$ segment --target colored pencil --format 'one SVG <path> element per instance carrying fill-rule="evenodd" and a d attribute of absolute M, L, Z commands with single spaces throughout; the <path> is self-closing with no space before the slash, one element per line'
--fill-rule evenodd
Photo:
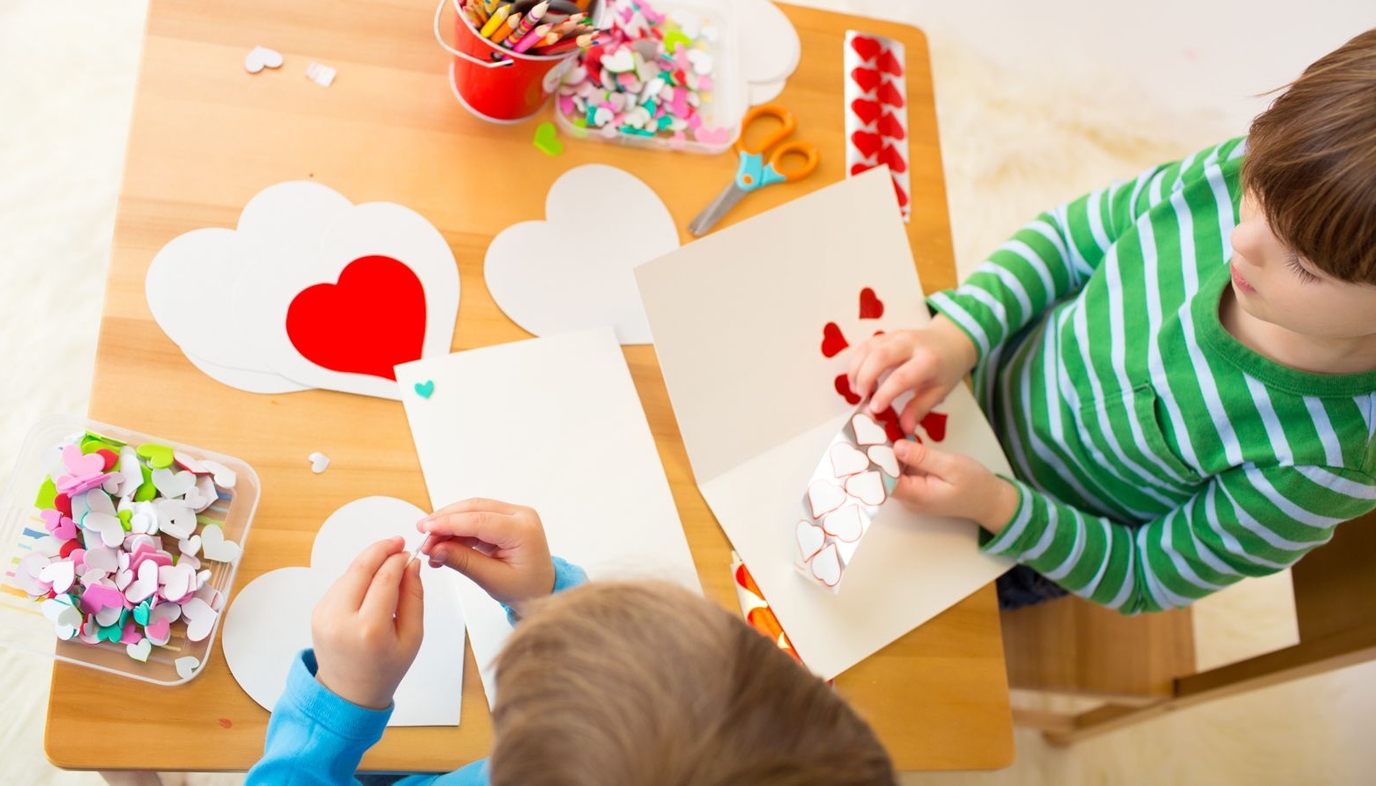
<path fill-rule="evenodd" d="M 490 17 L 480 30 L 480 34 L 485 38 L 492 39 L 495 31 L 507 20 L 510 7 L 509 5 L 503 5 Z"/>
<path fill-rule="evenodd" d="M 560 54 L 590 46 L 597 41 L 597 35 L 592 33 L 570 38 L 566 38 L 552 45 L 534 49 L 535 53 L 542 56 Z"/>
<path fill-rule="evenodd" d="M 512 51 L 519 53 L 525 52 L 548 35 L 551 28 L 549 25 L 541 25 L 534 28 L 523 37 L 512 47 Z"/>
<path fill-rule="evenodd" d="M 520 14 L 511 14 L 504 24 L 500 25 L 490 40 L 496 44 L 502 44 L 512 36 L 513 32 L 520 23 L 522 18 Z"/>
<path fill-rule="evenodd" d="M 521 41 L 538 23 L 548 9 L 548 0 L 545 0 L 532 8 L 522 19 L 520 23 L 513 31 L 507 40 L 514 48 L 515 42 Z"/>

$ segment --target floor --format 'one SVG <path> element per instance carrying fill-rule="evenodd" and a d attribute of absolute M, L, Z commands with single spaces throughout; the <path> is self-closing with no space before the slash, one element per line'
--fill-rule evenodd
<path fill-rule="evenodd" d="M 966 271 L 1030 215 L 1060 200 L 1225 137 L 1244 133 L 1248 119 L 1310 61 L 1376 22 L 1371 0 L 1334 0 L 1309 5 L 1302 20 L 1292 5 L 1276 2 L 1159 0 L 1150 4 L 997 0 L 975 4 L 880 0 L 807 0 L 807 5 L 901 19 L 927 29 L 932 49 L 954 238 L 959 265 Z M 0 9 L 0 222 L 6 255 L 0 262 L 0 358 L 15 371 L 0 376 L 0 472 L 7 472 L 30 423 L 50 413 L 84 413 L 146 1 L 78 5 L 28 0 L 9 0 Z M 1376 725 L 1376 664 L 1368 664 L 1199 707 L 1059 751 L 1030 732 L 1017 732 L 1017 761 L 996 773 L 911 774 L 906 784 L 1369 784 L 1376 766 L 1369 730 Z M 1288 644 L 1296 636 L 1286 574 L 1221 593 L 1197 605 L 1200 665 L 1220 664 Z M 93 774 L 58 772 L 41 755 L 48 666 L 43 660 L 0 650 L 0 784 L 99 784 Z M 241 782 L 241 775 L 194 775 L 169 777 L 168 783 L 226 786 Z"/>

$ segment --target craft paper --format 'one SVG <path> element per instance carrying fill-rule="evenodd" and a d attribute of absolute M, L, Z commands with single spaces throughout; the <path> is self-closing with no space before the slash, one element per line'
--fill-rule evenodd
<path fill-rule="evenodd" d="M 486 253 L 484 273 L 486 284 L 495 301 L 514 322 L 535 335 L 547 335 L 611 324 L 622 344 L 646 344 L 652 341 L 633 275 L 634 267 L 680 246 L 674 220 L 656 193 L 633 175 L 610 166 L 594 164 L 577 167 L 565 173 L 551 187 L 546 200 L 546 220 L 523 222 L 507 228 L 493 240 Z M 588 223 L 590 199 L 615 212 L 614 224 Z"/>
<path fill-rule="evenodd" d="M 432 396 L 406 395 L 403 401 L 434 508 L 479 496 L 531 507 L 541 516 L 552 553 L 584 567 L 592 578 L 647 577 L 669 580 L 700 592 L 700 585 L 670 490 L 623 355 L 610 327 L 484 348 L 400 366 L 397 370 L 402 389 L 433 381 Z M 492 661 L 511 631 L 503 609 L 474 584 L 461 578 L 460 593 L 474 651 L 490 704 L 494 701 Z"/>
<path fill-rule="evenodd" d="M 310 567 L 290 567 L 268 572 L 237 592 L 223 623 L 222 641 L 226 660 L 233 676 L 254 701 L 270 711 L 282 693 L 295 654 L 311 645 L 311 616 L 313 608 L 354 559 L 368 545 L 391 535 L 403 535 L 410 542 L 417 538 L 416 524 L 426 512 L 402 500 L 377 496 L 352 501 L 334 512 L 321 526 L 313 545 Z M 422 568 L 425 593 L 424 641 L 415 661 L 395 693 L 395 708 L 389 726 L 441 726 L 459 724 L 462 686 L 464 623 L 453 574 L 447 570 Z"/>
<path fill-rule="evenodd" d="M 875 518 L 836 595 L 814 584 L 793 569 L 800 499 L 817 464 L 857 403 L 838 395 L 852 348 L 823 346 L 826 322 L 856 344 L 876 331 L 921 326 L 929 320 L 904 227 L 896 209 L 888 172 L 881 167 L 727 228 L 637 269 L 639 284 L 655 338 L 656 351 L 699 488 L 757 582 L 803 661 L 823 678 L 831 678 L 994 579 L 1008 564 L 977 552 L 977 527 L 970 521 L 914 515 L 899 505 L 889 505 Z M 968 391 L 960 385 L 940 408 L 947 417 L 942 448 L 970 454 L 998 473 L 1010 471 L 993 434 Z"/>
<path fill-rule="evenodd" d="M 300 181 L 277 184 L 264 189 L 246 204 L 235 230 L 212 228 L 194 230 L 171 240 L 151 261 L 145 285 L 149 307 L 160 326 L 198 368 L 222 383 L 252 392 L 281 393 L 317 387 L 397 399 L 392 369 L 397 362 L 448 352 L 458 309 L 459 283 L 457 268 L 444 237 L 424 218 L 405 207 L 388 203 L 351 204 L 346 197 L 318 183 Z"/>

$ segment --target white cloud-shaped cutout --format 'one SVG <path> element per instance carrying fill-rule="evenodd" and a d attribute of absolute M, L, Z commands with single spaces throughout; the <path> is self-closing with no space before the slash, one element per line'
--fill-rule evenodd
<path fill-rule="evenodd" d="M 497 235 L 487 250 L 484 272 L 487 288 L 500 308 L 523 329 L 540 336 L 612 325 L 621 344 L 647 344 L 652 340 L 632 270 L 638 265 L 679 248 L 678 231 L 669 212 L 655 192 L 633 175 L 606 165 L 584 165 L 566 172 L 551 187 L 546 198 L 546 220 L 517 223 Z"/>

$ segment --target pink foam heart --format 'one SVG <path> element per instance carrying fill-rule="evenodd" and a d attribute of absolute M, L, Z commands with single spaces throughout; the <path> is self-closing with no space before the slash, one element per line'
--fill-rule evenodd
<path fill-rule="evenodd" d="M 871 471 L 849 477 L 846 481 L 845 488 L 846 493 L 858 499 L 866 505 L 877 506 L 886 501 L 887 495 L 880 472 Z"/>
<path fill-rule="evenodd" d="M 822 526 L 826 533 L 844 542 L 855 542 L 865 533 L 867 518 L 856 505 L 846 505 L 838 510 L 826 515 Z"/>
<path fill-rule="evenodd" d="M 147 637 L 153 644 L 161 646 L 166 645 L 170 639 L 170 621 L 166 618 L 154 620 L 150 618 L 150 622 L 145 628 L 145 633 Z"/>
<path fill-rule="evenodd" d="M 83 454 L 80 448 L 75 444 L 68 444 L 63 449 L 61 456 L 63 464 L 70 475 L 77 476 L 88 476 L 103 473 L 105 466 L 105 458 L 97 454 Z"/>
<path fill-rule="evenodd" d="M 840 507 L 846 500 L 846 495 L 842 488 L 824 480 L 819 480 L 814 482 L 808 487 L 807 495 L 812 517 L 817 520 L 827 513 Z"/>
<path fill-rule="evenodd" d="M 697 130 L 695 134 L 695 139 L 700 142 L 707 144 L 724 144 L 730 141 L 731 137 L 731 133 L 728 129 L 722 128 L 714 128 L 702 127 Z"/>
<path fill-rule="evenodd" d="M 867 451 L 868 458 L 884 472 L 891 477 L 898 477 L 900 470 L 893 448 L 886 445 L 875 445 L 869 447 Z"/>
<path fill-rule="evenodd" d="M 110 609 L 123 609 L 124 597 L 115 587 L 101 584 L 87 585 L 85 590 L 82 594 L 81 603 L 83 610 L 87 613 L 98 613 L 103 610 Z"/>
<path fill-rule="evenodd" d="M 826 536 L 824 531 L 807 520 L 801 520 L 797 523 L 795 532 L 800 558 L 804 563 L 813 558 L 824 546 Z"/>
<path fill-rule="evenodd" d="M 854 415 L 851 420 L 852 429 L 856 437 L 856 442 L 860 445 L 868 445 L 883 444 L 887 442 L 887 436 L 883 427 L 879 425 L 867 414 L 862 412 Z"/>
<path fill-rule="evenodd" d="M 838 442 L 830 448 L 829 453 L 834 475 L 838 478 L 843 478 L 869 469 L 870 459 L 862 452 L 848 443 Z"/>
<path fill-rule="evenodd" d="M 811 561 L 811 568 L 813 576 L 819 581 L 829 587 L 836 587 L 841 579 L 843 570 L 837 549 L 834 544 L 829 544 L 820 551 Z"/>

